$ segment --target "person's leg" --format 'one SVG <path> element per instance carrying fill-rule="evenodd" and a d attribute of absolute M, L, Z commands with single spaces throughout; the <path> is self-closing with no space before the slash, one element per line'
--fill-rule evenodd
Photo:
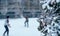
<path fill-rule="evenodd" d="M 26 27 L 26 20 L 24 23 L 25 25 L 24 26 Z"/>
<path fill-rule="evenodd" d="M 9 36 L 9 28 L 7 26 L 7 36 Z"/>
<path fill-rule="evenodd" d="M 6 30 L 5 31 L 3 34 L 3 36 L 5 36 L 6 31 L 7 33 L 7 28 L 8 27 L 4 26 Z"/>
<path fill-rule="evenodd" d="M 7 31 L 7 36 L 9 36 L 9 31 Z"/>
<path fill-rule="evenodd" d="M 27 27 L 29 27 L 28 21 L 27 23 Z"/>
<path fill-rule="evenodd" d="M 3 36 L 5 36 L 6 31 L 7 32 L 6 30 L 3 34 Z"/>

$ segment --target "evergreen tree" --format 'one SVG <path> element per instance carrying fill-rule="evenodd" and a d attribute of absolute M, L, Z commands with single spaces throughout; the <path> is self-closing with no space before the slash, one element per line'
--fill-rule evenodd
<path fill-rule="evenodd" d="M 46 13 L 45 14 L 47 14 L 47 13 L 52 16 L 51 16 L 46 15 L 44 16 L 45 18 L 44 19 L 46 21 L 45 19 L 47 19 L 48 17 L 53 17 L 51 18 L 49 26 L 50 25 L 50 28 L 48 26 L 43 28 L 43 30 L 39 28 L 42 28 L 39 26 L 38 29 L 40 31 L 42 30 L 42 33 L 44 33 L 45 35 L 46 36 L 46 33 L 48 34 L 48 32 L 47 31 L 50 31 L 48 29 L 46 30 L 46 28 L 49 28 L 49 29 L 53 30 L 54 31 L 56 27 L 56 31 L 58 31 L 56 32 L 58 34 L 58 36 L 60 36 L 60 32 L 59 32 L 60 30 L 59 26 L 60 26 L 60 21 L 57 20 L 60 20 L 60 2 L 56 2 L 56 0 L 52 3 L 52 2 L 49 2 L 48 6 L 53 8 L 53 10 L 51 10 L 51 11 L 48 8 L 43 9 L 45 10 L 47 9 Z M 51 13 L 47 12 L 50 11 Z M 48 22 L 47 23 L 45 22 L 46 25 Z M 48 17 L 45 16 L 48 16 Z M 53 29 L 50 29 L 53 28 Z M 56 17 L 58 17 L 56 18 Z M 53 22 L 55 22 L 53 23 Z M 56 25 L 58 25 L 56 26 Z M 43 13 L 43 12 L 42 13 Z M 52 14 L 52 15 L 51 14 Z M 39 19 L 40 19 L 40 18 Z M 57 23 L 57 24 L 56 23 Z M 44 28 L 45 28 L 45 29 Z M 54 30 L 53 30 L 54 29 Z M 45 31 L 44 31 L 45 30 Z M 46 31 L 46 32 L 45 31 Z M 52 32 L 52 31 L 51 32 Z M 52 35 L 52 34 L 51 35 Z"/>

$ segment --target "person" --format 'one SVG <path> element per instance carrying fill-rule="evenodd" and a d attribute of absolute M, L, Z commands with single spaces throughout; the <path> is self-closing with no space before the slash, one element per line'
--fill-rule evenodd
<path fill-rule="evenodd" d="M 45 24 L 43 21 L 43 19 L 36 20 L 40 23 L 38 24 L 40 24 L 38 28 L 39 31 L 43 29 Z"/>
<path fill-rule="evenodd" d="M 9 23 L 9 16 L 6 17 L 7 20 L 5 22 L 5 26 L 4 24 L 5 29 L 5 33 L 4 31 L 3 36 L 5 36 L 5 35 L 7 31 L 7 36 L 9 36 L 9 30 L 8 26 L 11 27 Z"/>
<path fill-rule="evenodd" d="M 26 19 L 25 24 L 25 28 L 26 26 L 29 27 L 28 21 L 29 22 L 27 15 L 25 18 Z"/>

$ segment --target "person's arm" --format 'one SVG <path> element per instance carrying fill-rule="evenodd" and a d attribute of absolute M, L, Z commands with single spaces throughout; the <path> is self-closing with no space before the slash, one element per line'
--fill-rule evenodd
<path fill-rule="evenodd" d="M 11 27 L 9 23 L 8 22 L 8 26 Z"/>

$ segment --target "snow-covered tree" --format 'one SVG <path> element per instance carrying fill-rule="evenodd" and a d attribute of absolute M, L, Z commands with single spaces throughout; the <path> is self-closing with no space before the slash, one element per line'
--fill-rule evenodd
<path fill-rule="evenodd" d="M 56 0 L 53 1 L 51 0 L 50 2 L 46 2 L 46 3 L 44 3 L 43 5 L 46 4 L 43 10 L 44 12 L 42 12 L 43 14 L 42 16 L 43 16 L 43 21 L 47 26 L 44 25 L 44 28 L 43 29 L 41 29 L 41 26 L 38 27 L 38 30 L 45 34 L 45 36 L 48 36 L 48 35 L 53 36 L 53 33 L 57 34 L 55 36 L 60 36 L 60 32 L 59 31 L 60 31 L 60 27 L 59 27 L 60 26 L 60 2 L 56 2 Z M 39 20 L 42 20 L 39 18 Z M 39 22 L 40 24 L 41 25 L 40 21 Z M 44 16 L 43 16 L 44 15 Z"/>

